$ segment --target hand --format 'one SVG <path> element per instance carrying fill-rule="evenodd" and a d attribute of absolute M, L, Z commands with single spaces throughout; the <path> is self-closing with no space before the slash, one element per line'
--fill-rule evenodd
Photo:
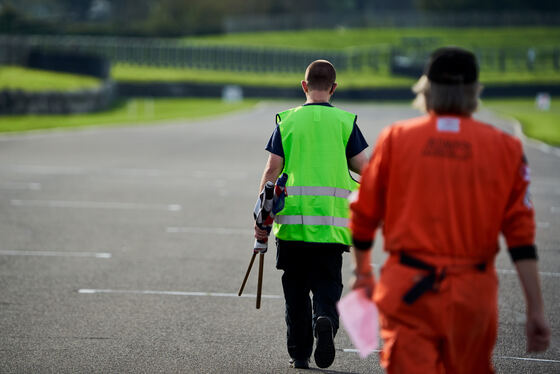
<path fill-rule="evenodd" d="M 367 273 L 357 273 L 351 278 L 350 282 L 352 290 L 363 288 L 368 298 L 372 298 L 375 283 L 374 276 L 371 271 Z"/>
<path fill-rule="evenodd" d="M 257 224 L 255 223 L 254 227 L 255 231 L 254 237 L 259 241 L 263 242 L 267 240 L 269 234 L 267 230 L 259 228 Z"/>
<path fill-rule="evenodd" d="M 527 316 L 526 328 L 527 342 L 527 352 L 540 352 L 544 351 L 548 348 L 550 341 L 550 328 L 544 316 L 544 313 L 539 313 L 531 316 Z"/>

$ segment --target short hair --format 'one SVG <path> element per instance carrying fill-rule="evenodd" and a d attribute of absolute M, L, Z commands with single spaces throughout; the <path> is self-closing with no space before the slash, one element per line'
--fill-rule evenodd
<path fill-rule="evenodd" d="M 479 96 L 482 90 L 482 86 L 477 82 L 465 84 L 456 84 L 452 85 L 437 83 L 430 81 L 426 75 L 423 75 L 413 87 L 413 91 L 416 95 L 413 106 L 423 111 L 428 112 L 433 111 L 438 115 L 451 114 L 465 116 L 469 116 L 476 111 L 479 101 Z"/>
<path fill-rule="evenodd" d="M 329 61 L 325 60 L 316 60 L 311 63 L 307 68 L 305 74 L 305 79 L 309 88 L 312 90 L 320 90 L 325 91 L 331 89 L 336 80 L 336 72 L 334 67 Z"/>

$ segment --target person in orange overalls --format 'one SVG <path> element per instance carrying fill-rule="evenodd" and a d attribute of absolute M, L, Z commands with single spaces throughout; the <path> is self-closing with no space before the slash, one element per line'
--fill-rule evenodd
<path fill-rule="evenodd" d="M 423 75 L 414 89 L 417 94 L 416 104 L 426 109 L 427 115 L 395 123 L 384 129 L 380 135 L 370 160 L 362 175 L 361 186 L 351 205 L 351 228 L 354 245 L 352 251 L 355 262 L 353 289 L 364 288 L 379 308 L 381 333 L 384 343 L 380 361 L 387 373 L 494 373 L 491 357 L 497 334 L 497 278 L 493 261 L 499 249 L 498 238 L 500 232 L 504 235 L 523 288 L 527 305 L 526 333 L 529 351 L 542 351 L 548 349 L 550 329 L 545 317 L 536 260 L 534 211 L 528 194 L 529 170 L 520 142 L 512 136 L 470 117 L 477 105 L 480 90 L 477 59 L 470 51 L 447 47 L 434 51 Z M 370 255 L 375 232 L 380 225 L 384 236 L 384 249 L 390 254 L 375 285 Z"/>

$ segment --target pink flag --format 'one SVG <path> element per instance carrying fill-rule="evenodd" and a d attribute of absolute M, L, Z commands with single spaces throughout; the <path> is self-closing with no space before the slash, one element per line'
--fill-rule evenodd
<path fill-rule="evenodd" d="M 352 291 L 339 300 L 337 306 L 342 324 L 349 336 L 353 344 L 357 349 L 361 358 L 365 358 L 377 349 L 378 345 L 378 312 L 376 307 L 372 300 L 367 297 L 364 289 L 358 289 Z"/>

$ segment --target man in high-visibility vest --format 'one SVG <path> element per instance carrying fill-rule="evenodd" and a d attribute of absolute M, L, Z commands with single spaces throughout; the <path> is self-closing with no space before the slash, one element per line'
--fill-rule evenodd
<path fill-rule="evenodd" d="M 497 278 L 494 265 L 500 231 L 504 236 L 525 293 L 527 308 L 526 331 L 529 351 L 544 351 L 549 344 L 550 329 L 545 318 L 536 261 L 534 210 L 528 194 L 530 175 L 520 140 L 470 117 L 477 105 L 480 88 L 478 81 L 478 66 L 474 54 L 462 49 L 449 47 L 434 51 L 423 76 L 415 87 L 418 104 L 429 113 L 425 116 L 398 122 L 384 129 L 380 135 L 369 163 L 365 168 L 357 197 L 351 204 L 351 228 L 354 242 L 355 274 L 353 289 L 365 289 L 372 296 L 380 312 L 381 335 L 384 341 L 381 363 L 388 373 L 493 373 L 492 353 L 497 333 Z M 390 254 L 375 285 L 370 254 L 375 231 L 381 224 L 384 238 L 384 249 Z"/>
<path fill-rule="evenodd" d="M 330 366 L 335 358 L 334 336 L 339 326 L 336 304 L 342 293 L 341 269 L 343 252 L 348 251 L 351 240 L 348 224 L 349 210 L 347 197 L 359 185 L 352 179 L 349 169 L 359 174 L 367 161 L 366 151 L 367 144 L 356 123 L 356 115 L 332 106 L 329 101 L 337 86 L 335 69 L 327 60 L 317 60 L 309 65 L 301 84 L 307 100 L 304 105 L 281 112 L 276 117 L 277 125 L 265 149 L 270 152 L 260 185 L 260 192 L 268 180 L 274 182 L 283 171 L 288 174 L 286 199 L 284 208 L 276 217 L 273 230 L 277 240 L 277 268 L 283 270 L 282 283 L 285 297 L 287 334 L 287 345 L 291 366 L 298 368 L 308 368 L 315 336 L 317 340 L 314 355 L 315 364 L 322 368 Z M 255 226 L 255 237 L 260 240 L 267 238 L 267 232 Z M 314 295 L 311 301 L 310 292 Z"/>

